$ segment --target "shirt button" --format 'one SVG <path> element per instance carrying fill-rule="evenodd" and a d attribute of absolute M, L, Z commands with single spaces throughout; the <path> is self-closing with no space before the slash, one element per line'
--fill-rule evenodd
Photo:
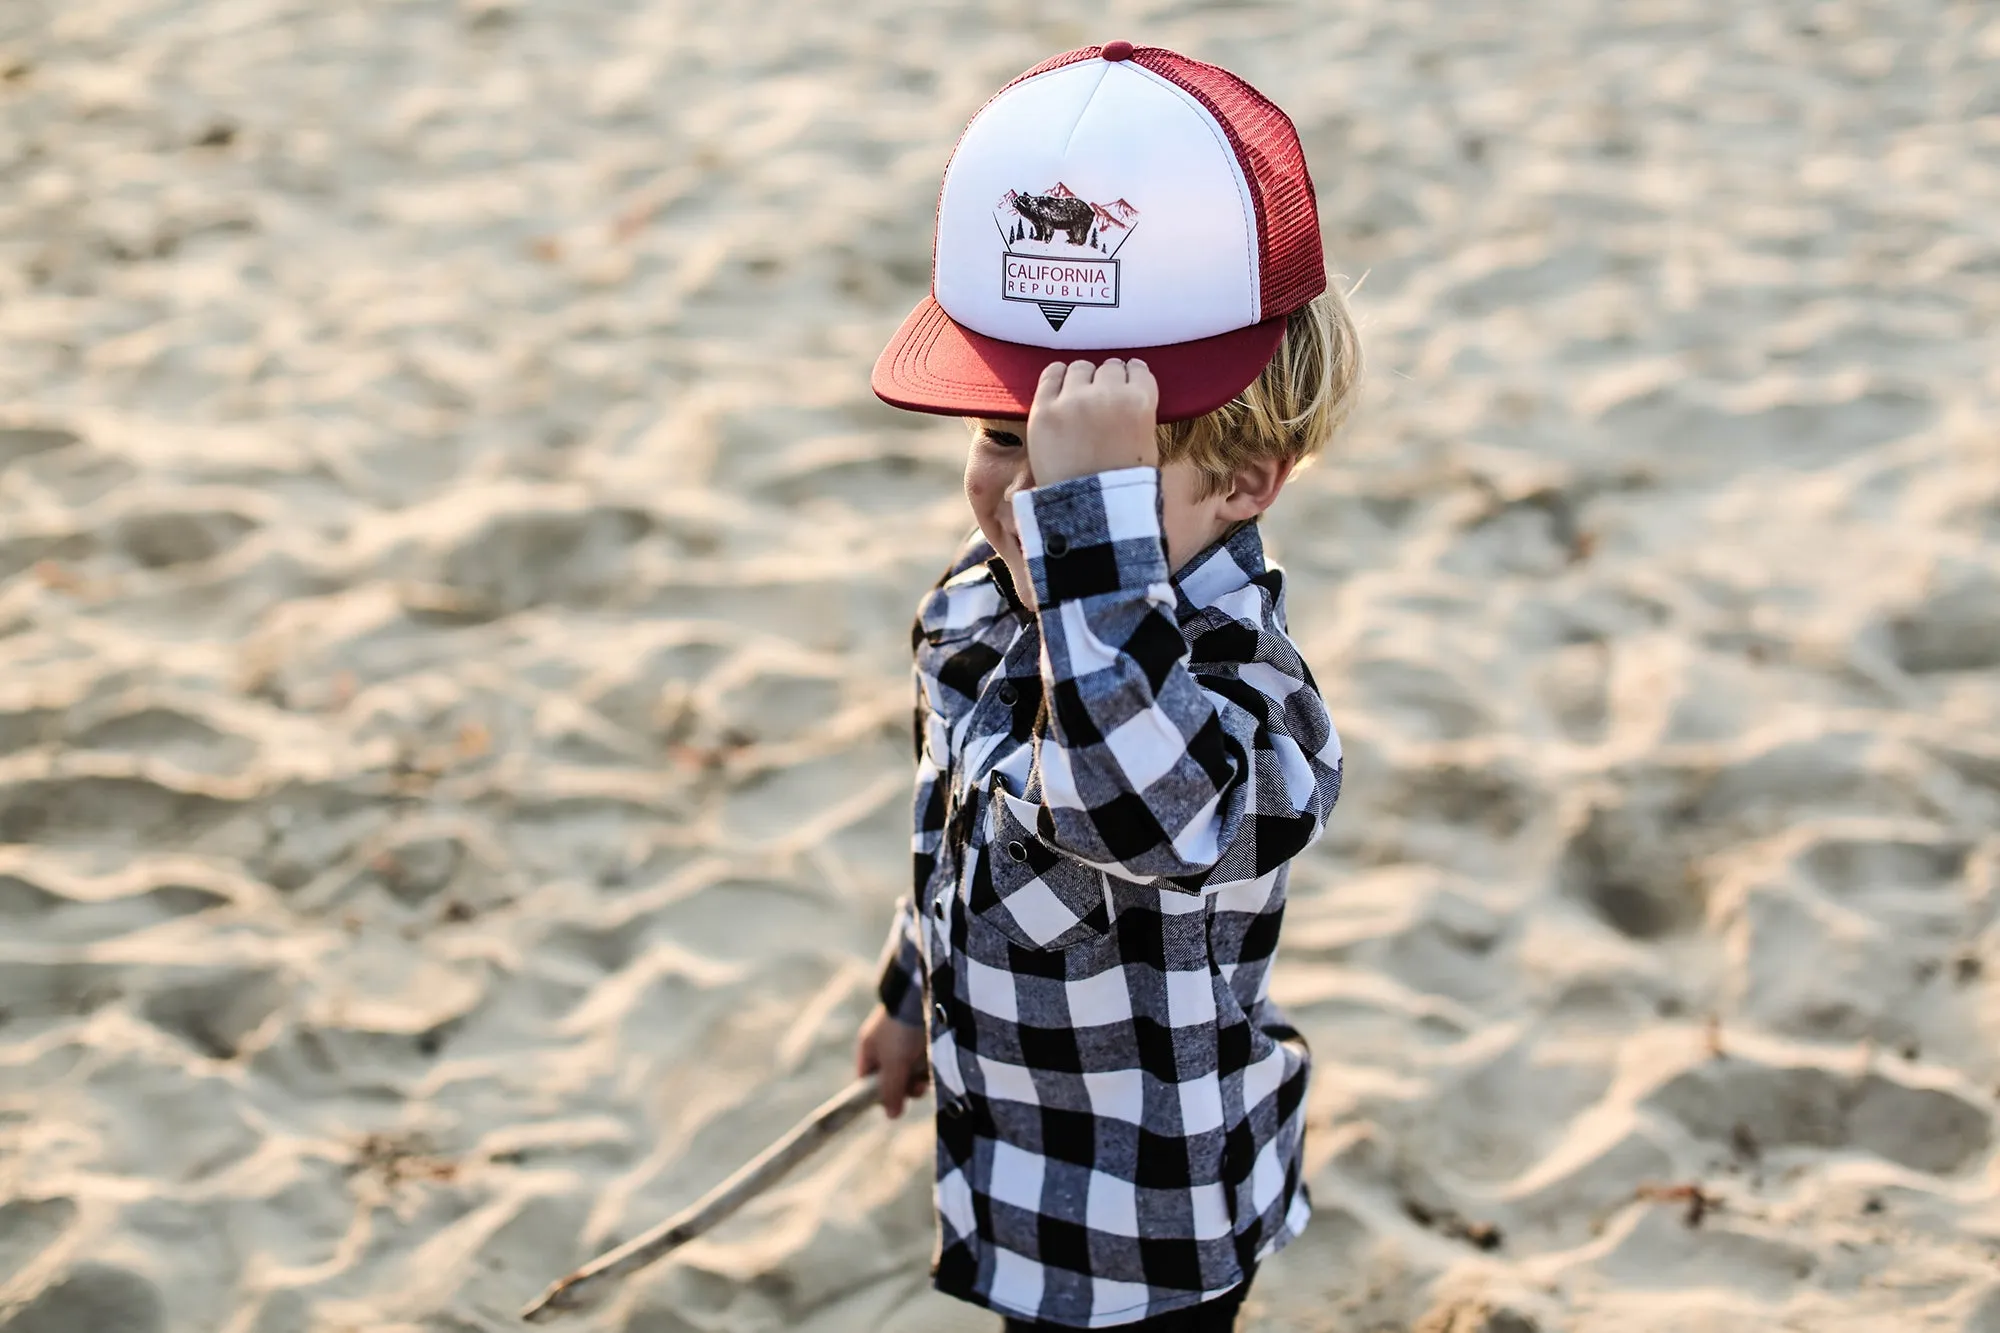
<path fill-rule="evenodd" d="M 1060 557 L 1066 554 L 1068 547 L 1066 537 L 1060 533 L 1051 533 L 1044 539 L 1044 550 L 1049 557 Z"/>
<path fill-rule="evenodd" d="M 949 1028 L 948 1012 L 943 1004 L 940 1002 L 933 1005 L 933 1015 L 939 1028 Z"/>
<path fill-rule="evenodd" d="M 996 692 L 999 702 L 1004 705 L 1011 706 L 1018 700 L 1018 692 L 1011 681 L 1003 681 Z"/>
<path fill-rule="evenodd" d="M 942 922 L 946 919 L 947 911 L 945 903 L 941 897 L 934 905 L 934 915 L 936 919 Z"/>
<path fill-rule="evenodd" d="M 1007 855 L 1016 862 L 1025 862 L 1027 858 L 1027 850 L 1024 844 L 1019 840 L 1009 841 L 1006 847 Z"/>

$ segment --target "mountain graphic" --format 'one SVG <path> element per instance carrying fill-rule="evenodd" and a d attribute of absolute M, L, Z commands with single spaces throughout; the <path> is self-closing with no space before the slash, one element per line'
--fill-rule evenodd
<path fill-rule="evenodd" d="M 1122 196 L 1105 205 L 1080 196 L 1065 182 L 1058 181 L 1040 191 L 1007 188 L 998 199 L 992 216 L 1004 251 L 1009 256 L 1074 261 L 1114 261 L 1136 227 L 1140 211 Z M 1044 302 L 1044 312 L 1054 328 L 1059 328 L 1074 306 L 1066 302 Z"/>
<path fill-rule="evenodd" d="M 1139 210 L 1122 197 L 1109 204 L 1101 204 L 1085 201 L 1060 180 L 1039 197 L 1009 188 L 999 198 L 995 206 L 996 215 L 1007 222 L 1003 229 L 1009 231 L 1019 212 L 1017 201 L 1024 199 L 1074 200 L 1089 207 L 1094 226 L 1108 233 L 1112 228 L 1127 232 L 1137 220 Z"/>
<path fill-rule="evenodd" d="M 1128 225 L 1128 219 L 1119 217 L 1115 210 L 1115 206 L 1092 205 L 1097 225 L 1100 229 L 1114 227 L 1125 229 Z M 1136 216 L 1136 210 L 1129 216 Z"/>

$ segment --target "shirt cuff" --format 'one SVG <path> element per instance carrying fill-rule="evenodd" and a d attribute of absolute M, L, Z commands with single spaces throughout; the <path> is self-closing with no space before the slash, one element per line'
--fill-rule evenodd
<path fill-rule="evenodd" d="M 1078 598 L 1141 589 L 1170 580 L 1163 530 L 1158 468 L 1136 467 L 1097 473 L 1017 493 L 1011 501 L 1039 607 L 1047 607 Z"/>

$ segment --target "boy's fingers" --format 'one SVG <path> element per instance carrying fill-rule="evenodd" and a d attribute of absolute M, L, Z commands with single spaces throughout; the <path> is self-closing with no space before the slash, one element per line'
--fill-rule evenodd
<path fill-rule="evenodd" d="M 1064 388 L 1074 388 L 1089 385 L 1093 380 L 1096 368 L 1091 361 L 1079 359 L 1068 364 Z"/>
<path fill-rule="evenodd" d="M 1149 409 L 1157 406 L 1158 396 L 1158 384 L 1145 362 L 1137 359 L 1127 361 L 1127 383 L 1134 396 L 1145 403 Z"/>
<path fill-rule="evenodd" d="M 1067 369 L 1066 363 L 1052 362 L 1044 368 L 1038 380 L 1031 403 L 1031 413 L 1037 408 L 1043 407 L 1054 400 L 1062 389 Z"/>
<path fill-rule="evenodd" d="M 1095 378 L 1096 382 L 1107 384 L 1124 384 L 1127 380 L 1127 363 L 1119 358 L 1108 358 L 1097 367 Z"/>
<path fill-rule="evenodd" d="M 880 1086 L 881 1102 L 888 1117 L 894 1119 L 899 1117 L 903 1109 L 907 1094 L 906 1078 L 893 1077 L 891 1073 L 900 1072 L 884 1070 Z"/>

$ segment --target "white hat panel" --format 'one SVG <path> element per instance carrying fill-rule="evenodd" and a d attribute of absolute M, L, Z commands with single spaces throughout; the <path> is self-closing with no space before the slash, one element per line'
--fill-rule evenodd
<path fill-rule="evenodd" d="M 1032 346 L 1080 350 L 1160 346 L 1210 337 L 1259 323 L 1260 284 L 1253 203 L 1225 134 L 1207 110 L 1177 86 L 1129 62 L 1083 60 L 1020 83 L 991 102 L 970 124 L 946 173 L 939 210 L 933 296 L 952 320 L 979 334 Z"/>

